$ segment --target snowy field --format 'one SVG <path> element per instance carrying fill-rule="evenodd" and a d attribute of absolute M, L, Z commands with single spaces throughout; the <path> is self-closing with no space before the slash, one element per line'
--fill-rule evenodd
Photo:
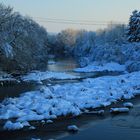
<path fill-rule="evenodd" d="M 23 128 L 25 126 L 30 128 L 30 121 L 34 121 L 43 120 L 45 121 L 55 119 L 59 116 L 65 116 L 69 115 L 76 116 L 81 114 L 85 112 L 90 108 L 105 107 L 109 105 L 122 99 L 130 99 L 135 96 L 140 94 L 140 72 L 136 72 L 132 73 L 118 76 L 106 76 L 98 78 L 91 79 L 87 79 L 82 82 L 70 84 L 58 85 L 53 86 L 49 87 L 43 86 L 38 90 L 24 93 L 19 97 L 5 99 L 0 105 L 0 119 L 8 121 L 4 124 L 4 129 L 12 130 L 19 129 Z"/>
<path fill-rule="evenodd" d="M 125 65 L 121 65 L 117 63 L 113 62 L 109 63 L 103 64 L 102 65 L 98 65 L 94 63 L 95 64 L 91 64 L 83 68 L 78 68 L 73 70 L 76 72 L 84 72 L 82 73 L 87 72 L 101 72 L 105 71 L 112 72 L 121 72 L 125 71 Z"/>

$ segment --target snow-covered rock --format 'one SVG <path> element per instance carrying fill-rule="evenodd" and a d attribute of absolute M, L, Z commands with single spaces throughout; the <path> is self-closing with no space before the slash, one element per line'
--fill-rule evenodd
<path fill-rule="evenodd" d="M 93 111 L 83 112 L 86 114 L 92 114 L 103 115 L 104 114 L 104 110 L 101 110 L 97 111 Z"/>
<path fill-rule="evenodd" d="M 79 128 L 75 125 L 71 125 L 67 127 L 67 130 L 70 132 L 75 132 L 79 131 Z"/>
<path fill-rule="evenodd" d="M 129 108 L 125 107 L 121 108 L 111 108 L 110 111 L 112 113 L 128 113 L 129 112 Z"/>
<path fill-rule="evenodd" d="M 42 140 L 39 138 L 31 138 L 31 140 Z"/>
<path fill-rule="evenodd" d="M 31 126 L 30 125 L 29 130 L 35 130 L 37 128 L 33 126 Z"/>
<path fill-rule="evenodd" d="M 123 104 L 123 106 L 129 108 L 133 108 L 133 104 L 131 102 L 127 102 Z"/>
<path fill-rule="evenodd" d="M 3 128 L 7 130 L 15 130 L 22 129 L 24 127 L 29 127 L 30 126 L 29 122 L 25 121 L 23 122 L 14 122 L 14 123 L 10 121 L 7 121 L 4 126 Z"/>
<path fill-rule="evenodd" d="M 4 126 L 4 129 L 9 130 L 16 130 L 21 129 L 25 126 L 21 123 L 19 122 L 12 123 L 14 122 L 8 121 L 7 121 Z"/>
<path fill-rule="evenodd" d="M 45 122 L 45 120 L 43 120 L 40 122 L 44 124 Z"/>
<path fill-rule="evenodd" d="M 50 120 L 45 121 L 49 124 L 54 123 L 52 122 L 54 121 Z"/>

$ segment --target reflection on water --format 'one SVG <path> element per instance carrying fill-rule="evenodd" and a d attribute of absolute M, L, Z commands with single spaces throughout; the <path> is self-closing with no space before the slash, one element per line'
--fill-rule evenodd
<path fill-rule="evenodd" d="M 4 98 L 11 97 L 16 97 L 20 95 L 22 93 L 26 92 L 27 91 L 34 90 L 35 89 L 35 85 L 31 84 L 27 83 L 29 84 L 20 84 L 12 85 L 1 87 L 0 88 L 0 100 L 1 102 Z"/>
<path fill-rule="evenodd" d="M 111 119 L 111 122 L 113 126 L 124 127 L 127 129 L 140 129 L 140 107 L 135 107 L 135 109 L 131 110 L 131 113 L 130 114 L 125 116 L 126 117 L 122 116 L 118 116 Z"/>
<path fill-rule="evenodd" d="M 63 72 L 67 71 L 71 71 L 76 68 L 78 67 L 78 65 L 74 59 L 73 58 L 63 59 L 65 58 L 61 59 L 50 59 L 49 61 L 53 63 L 48 63 L 47 69 L 50 71 Z"/>
<path fill-rule="evenodd" d="M 121 115 L 110 116 L 110 117 L 101 121 L 96 124 L 94 124 L 86 129 L 74 135 L 69 135 L 65 137 L 61 138 L 61 140 L 78 140 L 76 139 L 85 140 L 121 140 L 125 140 L 123 139 L 130 140 L 140 140 L 140 104 L 139 104 L 132 109 L 131 110 L 129 114 L 125 114 Z"/>
<path fill-rule="evenodd" d="M 5 98 L 10 97 L 14 97 L 18 96 L 22 93 L 26 92 L 27 91 L 34 90 L 37 86 L 38 85 L 33 85 L 29 83 L 23 84 L 25 83 L 19 83 L 21 84 L 14 85 L 10 85 L 2 87 L 0 87 L 0 101 L 1 101 Z M 64 58 L 62 59 L 51 59 L 49 64 L 48 62 L 47 70 L 52 71 L 61 72 L 68 71 L 69 73 L 73 73 L 71 72 L 70 71 L 78 66 L 74 59 L 72 58 L 64 59 Z M 65 80 L 63 83 L 66 82 Z"/>

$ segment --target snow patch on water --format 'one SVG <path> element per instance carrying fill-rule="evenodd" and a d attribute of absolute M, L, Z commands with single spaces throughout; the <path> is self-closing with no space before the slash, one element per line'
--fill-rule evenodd
<path fill-rule="evenodd" d="M 95 65 L 95 63 L 93 64 L 91 64 L 83 68 L 79 68 L 73 70 L 76 72 L 101 72 L 105 71 L 114 72 L 114 71 L 121 72 L 125 71 L 125 65 L 121 65 L 117 63 L 113 62 L 104 64 L 100 65 L 96 65 L 98 64 Z"/>

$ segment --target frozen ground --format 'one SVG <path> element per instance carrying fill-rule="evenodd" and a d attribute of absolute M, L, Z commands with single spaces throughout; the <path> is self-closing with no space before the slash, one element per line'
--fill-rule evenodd
<path fill-rule="evenodd" d="M 113 62 L 109 63 L 108 63 L 100 65 L 93 63 L 95 64 L 91 64 L 83 68 L 79 68 L 73 70 L 76 72 L 100 72 L 104 71 L 115 72 L 113 71 L 121 72 L 125 71 L 125 65 L 121 65 L 117 63 Z"/>
<path fill-rule="evenodd" d="M 132 73 L 118 76 L 106 76 L 98 78 L 92 79 L 87 79 L 82 82 L 70 84 L 61 85 L 57 85 L 50 87 L 42 86 L 39 90 L 23 93 L 20 97 L 12 98 L 8 98 L 0 104 L 0 119 L 8 120 L 4 127 L 6 129 L 18 129 L 23 128 L 25 123 L 26 125 L 28 121 L 47 120 L 55 119 L 59 116 L 63 116 L 70 115 L 75 116 L 79 115 L 89 108 L 95 108 L 109 105 L 114 102 L 116 102 L 121 99 L 129 99 L 135 96 L 140 94 L 140 72 L 136 72 Z M 8 121 L 12 119 L 14 119 L 13 123 Z"/>

